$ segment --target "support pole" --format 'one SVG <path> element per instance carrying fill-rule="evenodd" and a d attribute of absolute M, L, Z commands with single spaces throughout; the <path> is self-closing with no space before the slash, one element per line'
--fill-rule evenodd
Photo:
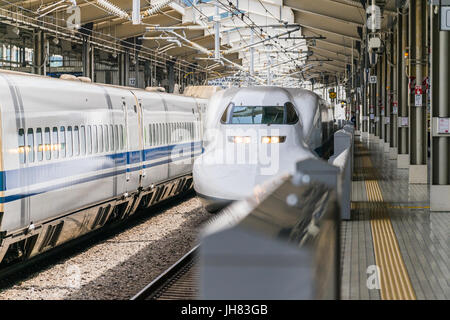
<path fill-rule="evenodd" d="M 400 79 L 401 83 L 401 91 L 399 107 L 399 140 L 399 152 L 397 160 L 397 168 L 409 168 L 409 93 L 408 80 L 406 71 L 407 69 L 406 49 L 408 45 L 409 13 L 404 12 L 401 18 L 402 26 L 401 35 L 401 75 Z"/>
<path fill-rule="evenodd" d="M 415 28 L 410 28 L 414 33 L 409 36 L 415 41 L 410 43 L 410 48 L 415 47 L 414 55 L 411 54 L 414 60 L 409 64 L 415 63 L 415 79 L 416 85 L 412 91 L 410 112 L 411 116 L 411 128 L 410 139 L 411 148 L 409 174 L 409 182 L 415 184 L 426 184 L 428 180 L 427 159 L 426 100 L 426 95 L 422 85 L 424 79 L 425 63 L 424 47 L 426 42 L 424 40 L 425 32 L 423 32 L 424 23 L 423 15 L 426 10 L 424 4 L 423 0 L 415 0 L 410 2 L 410 10 L 414 12 Z"/>
<path fill-rule="evenodd" d="M 444 124 L 450 120 L 450 56 L 450 32 L 446 31 L 440 31 L 439 22 L 441 13 L 434 14 L 433 6 L 430 7 L 431 33 L 431 106 L 432 112 L 431 135 L 431 175 L 430 198 L 430 209 L 433 211 L 450 211 L 450 161 L 450 133 L 445 133 L 445 125 Z"/>
<path fill-rule="evenodd" d="M 376 66 L 376 70 L 377 82 L 375 86 L 376 87 L 375 108 L 375 135 L 377 138 L 381 138 L 381 124 L 380 120 L 381 112 L 381 61 L 378 61 Z"/>
<path fill-rule="evenodd" d="M 45 34 L 41 31 L 37 31 L 34 35 L 34 41 L 33 52 L 34 50 L 33 59 L 33 73 L 40 75 L 45 75 L 45 66 L 46 62 L 45 49 Z"/>

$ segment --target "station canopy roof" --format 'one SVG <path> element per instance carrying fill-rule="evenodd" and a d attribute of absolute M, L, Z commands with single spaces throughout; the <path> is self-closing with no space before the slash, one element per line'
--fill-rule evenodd
<path fill-rule="evenodd" d="M 366 22 L 365 1 L 337 0 L 53 0 L 0 0 L 0 19 L 11 27 L 17 26 L 33 30 L 39 27 L 55 38 L 79 41 L 88 34 L 91 42 L 111 52 L 119 52 L 128 48 L 133 55 L 137 51 L 141 57 L 163 62 L 171 60 L 184 65 L 190 65 L 210 73 L 211 77 L 232 77 L 246 78 L 264 85 L 270 73 L 273 84 L 289 86 L 312 79 L 321 82 L 327 75 L 344 79 L 346 67 L 353 57 L 358 59 L 358 48 L 361 38 L 361 31 Z M 391 16 L 396 14 L 395 0 L 379 1 L 375 2 L 382 9 L 384 26 L 388 25 Z M 215 43 L 215 23 L 219 21 L 220 37 L 220 60 L 216 60 Z M 134 18 L 140 17 L 140 21 L 133 21 L 133 9 L 136 8 Z M 15 37 L 9 30 L 4 38 Z"/>

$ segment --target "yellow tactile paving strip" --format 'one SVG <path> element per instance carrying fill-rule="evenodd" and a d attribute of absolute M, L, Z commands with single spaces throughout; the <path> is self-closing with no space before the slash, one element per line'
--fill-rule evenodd
<path fill-rule="evenodd" d="M 381 297 L 384 300 L 415 300 L 416 296 L 414 291 L 399 248 L 398 241 L 393 228 L 389 215 L 387 211 L 388 205 L 384 202 L 381 190 L 377 180 L 365 180 L 365 185 L 368 201 L 372 204 L 370 210 L 372 236 L 376 263 L 380 270 L 379 281 L 380 279 Z M 373 168 L 369 155 L 363 155 L 362 160 L 364 168 Z"/>

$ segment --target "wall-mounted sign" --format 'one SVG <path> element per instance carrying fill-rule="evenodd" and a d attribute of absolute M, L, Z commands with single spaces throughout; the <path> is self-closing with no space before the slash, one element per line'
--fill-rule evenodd
<path fill-rule="evenodd" d="M 376 84 L 377 82 L 377 76 L 370 76 L 369 79 L 369 83 L 372 84 Z"/>
<path fill-rule="evenodd" d="M 440 30 L 443 31 L 450 31 L 450 6 L 442 6 L 441 9 L 441 17 Z"/>
<path fill-rule="evenodd" d="M 450 119 L 448 118 L 440 118 L 438 124 L 438 133 L 449 133 L 450 128 Z"/>
<path fill-rule="evenodd" d="M 415 106 L 417 107 L 421 107 L 422 105 L 422 94 L 416 94 L 415 97 Z"/>

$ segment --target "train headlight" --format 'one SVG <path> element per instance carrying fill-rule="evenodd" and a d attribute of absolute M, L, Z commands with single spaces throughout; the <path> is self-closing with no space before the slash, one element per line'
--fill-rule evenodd
<path fill-rule="evenodd" d="M 266 136 L 262 137 L 261 141 L 263 144 L 276 143 L 281 143 L 285 142 L 285 136 Z"/>
<path fill-rule="evenodd" d="M 271 138 L 269 137 L 262 137 L 262 143 L 267 144 L 271 142 Z"/>
<path fill-rule="evenodd" d="M 249 144 L 251 141 L 251 137 L 247 136 L 229 136 L 228 139 L 229 142 L 241 144 L 243 143 L 245 144 Z"/>

